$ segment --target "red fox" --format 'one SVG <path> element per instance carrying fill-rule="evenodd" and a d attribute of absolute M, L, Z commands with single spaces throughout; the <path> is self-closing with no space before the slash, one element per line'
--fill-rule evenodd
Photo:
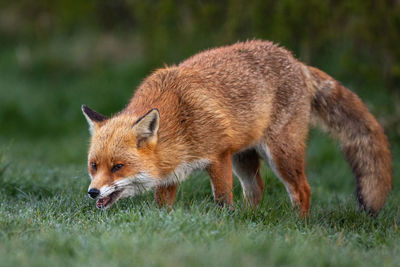
<path fill-rule="evenodd" d="M 173 205 L 178 184 L 187 178 L 193 169 L 206 169 L 210 177 L 214 199 L 217 203 L 229 207 L 233 206 L 232 193 L 233 173 L 237 176 L 241 184 L 245 200 L 252 208 L 262 200 L 264 185 L 260 172 L 260 159 L 266 161 L 285 186 L 293 206 L 299 208 L 301 217 L 309 214 L 311 190 L 305 175 L 306 141 L 310 125 L 321 124 L 340 141 L 342 151 L 352 168 L 357 184 L 356 194 L 360 206 L 373 215 L 377 214 L 384 204 L 392 186 L 391 154 L 388 141 L 381 126 L 358 97 L 324 72 L 299 62 L 289 51 L 270 42 L 254 40 L 201 52 L 178 65 L 157 70 L 143 81 L 126 107 L 113 117 L 108 118 L 83 105 L 82 110 L 89 124 L 92 136 L 88 156 L 88 167 L 91 180 L 88 193 L 91 198 L 97 199 L 97 208 L 108 208 L 120 198 L 132 196 L 155 187 L 155 201 L 161 205 Z"/>

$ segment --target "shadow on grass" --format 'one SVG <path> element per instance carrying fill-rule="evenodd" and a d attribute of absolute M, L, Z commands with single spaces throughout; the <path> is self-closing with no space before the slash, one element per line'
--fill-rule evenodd
<path fill-rule="evenodd" d="M 30 199 L 34 198 L 40 200 L 46 198 L 50 198 L 59 192 L 56 191 L 48 186 L 43 184 L 31 183 L 24 181 L 18 182 L 20 181 L 8 181 L 3 178 L 3 174 L 0 177 L 0 190 L 6 197 L 23 198 Z"/>
<path fill-rule="evenodd" d="M 7 163 L 0 167 L 0 191 L 2 195 L 8 198 L 29 199 L 35 199 L 39 200 L 52 197 L 61 191 L 50 187 L 48 184 L 40 183 L 36 180 L 22 179 L 15 179 L 10 178 L 6 175 L 7 171 L 11 165 L 11 163 Z"/>

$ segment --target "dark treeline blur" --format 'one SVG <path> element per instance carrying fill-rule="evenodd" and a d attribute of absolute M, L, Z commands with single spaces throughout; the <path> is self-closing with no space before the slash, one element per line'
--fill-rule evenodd
<path fill-rule="evenodd" d="M 302 60 L 310 64 L 325 66 L 324 61 L 333 59 L 341 68 L 340 74 L 349 74 L 360 73 L 372 81 L 383 82 L 385 88 L 392 91 L 400 86 L 400 1 L 376 1 L 354 0 L 347 1 L 319 0 L 300 1 L 290 0 L 229 0 L 222 1 L 200 0 L 195 1 L 163 0 L 159 1 L 127 0 L 22 0 L 16 1 L 2 0 L 0 6 L 0 32 L 4 40 L 24 39 L 36 42 L 41 42 L 58 35 L 87 31 L 108 32 L 135 36 L 136 40 L 141 43 L 141 52 L 146 59 L 152 62 L 166 62 L 179 60 L 201 49 L 248 39 L 258 38 L 272 40 L 281 44 L 291 50 Z"/>
<path fill-rule="evenodd" d="M 249 39 L 264 39 L 274 41 L 294 52 L 296 57 L 327 72 L 372 102 L 373 110 L 385 127 L 397 135 L 400 131 L 400 108 L 398 108 L 400 88 L 400 1 L 330 0 L 310 0 L 306 1 L 286 0 L 225 0 L 221 1 L 201 0 L 186 1 L 180 0 L 24 0 L 1 0 L 0 5 L 0 49 L 14 54 L 19 67 L 26 70 L 41 70 L 47 73 L 89 70 L 101 64 L 117 66 L 141 63 L 139 74 L 145 76 L 149 70 L 168 64 L 175 64 L 187 57 L 205 49 Z"/>

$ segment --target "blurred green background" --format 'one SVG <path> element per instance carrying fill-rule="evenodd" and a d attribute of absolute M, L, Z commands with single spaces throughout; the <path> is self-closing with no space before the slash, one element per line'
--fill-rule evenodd
<path fill-rule="evenodd" d="M 105 114 L 116 112 L 125 105 L 138 83 L 155 68 L 177 63 L 189 56 L 205 49 L 254 38 L 274 41 L 292 51 L 300 60 L 322 69 L 359 94 L 384 126 L 393 142 L 398 142 L 400 134 L 400 1 L 332 1 L 322 0 L 300 1 L 289 0 L 275 1 L 268 0 L 230 1 L 189 1 L 81 0 L 22 0 L 16 1 L 2 0 L 0 6 L 0 136 L 15 139 L 61 137 L 80 134 L 86 126 L 80 111 L 80 105 L 84 103 Z"/>

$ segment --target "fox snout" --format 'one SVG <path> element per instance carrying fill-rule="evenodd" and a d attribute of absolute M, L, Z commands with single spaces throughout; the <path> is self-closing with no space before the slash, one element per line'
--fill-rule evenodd
<path fill-rule="evenodd" d="M 94 199 L 100 194 L 100 190 L 99 190 L 96 188 L 90 188 L 88 192 L 89 197 L 93 199 Z"/>

